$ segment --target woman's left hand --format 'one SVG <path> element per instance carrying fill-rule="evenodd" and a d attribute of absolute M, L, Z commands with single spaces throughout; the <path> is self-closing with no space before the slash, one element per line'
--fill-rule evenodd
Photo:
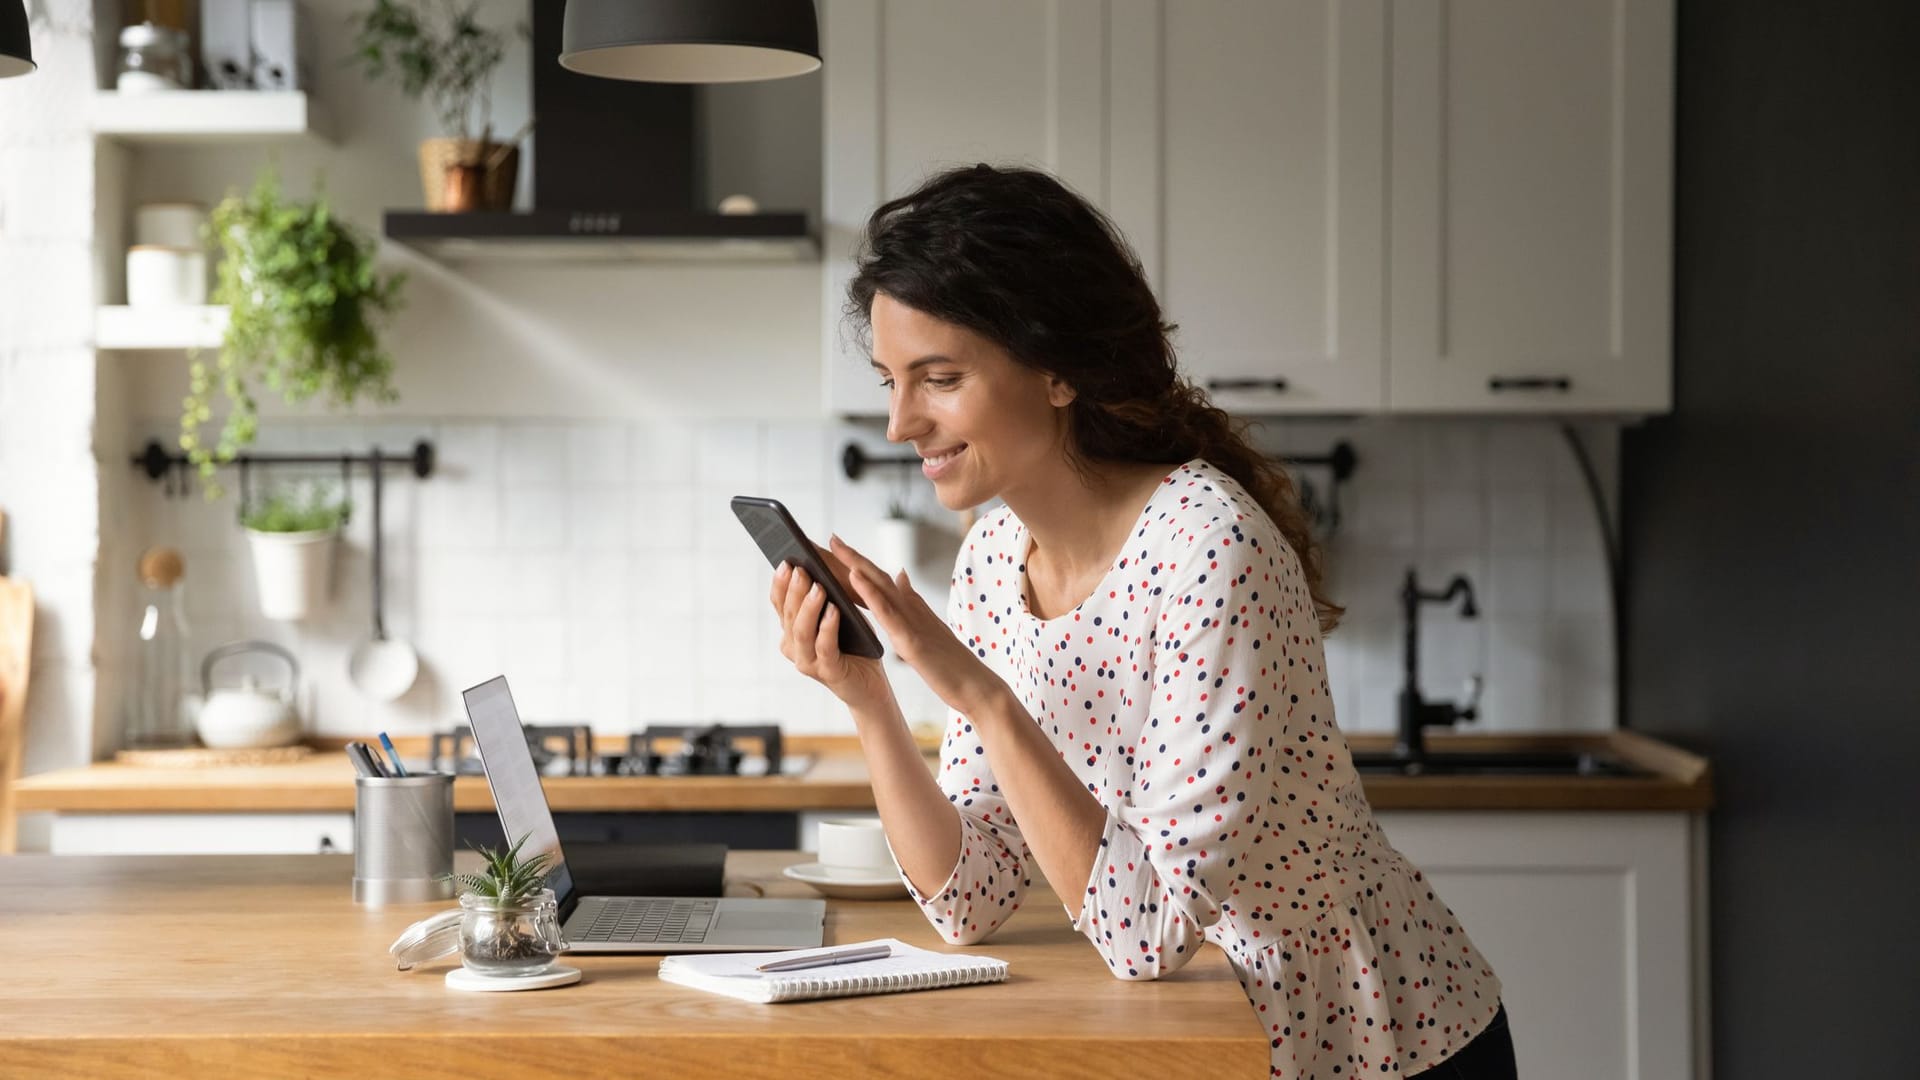
<path fill-rule="evenodd" d="M 913 588 L 905 570 L 892 578 L 836 535 L 830 539 L 832 551 L 847 567 L 857 596 L 880 622 L 896 652 L 947 705 L 969 716 L 1006 683 L 972 651 Z"/>

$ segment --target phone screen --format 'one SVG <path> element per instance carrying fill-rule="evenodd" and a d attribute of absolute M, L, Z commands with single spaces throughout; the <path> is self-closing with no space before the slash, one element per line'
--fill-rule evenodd
<path fill-rule="evenodd" d="M 871 625 L 857 607 L 855 602 L 821 559 L 817 550 L 782 504 L 771 498 L 736 496 L 731 501 L 732 509 L 770 565 L 776 567 L 784 561 L 803 569 L 812 580 L 820 584 L 828 601 L 840 609 L 839 648 L 844 654 L 876 659 L 884 656 L 884 650 Z"/>

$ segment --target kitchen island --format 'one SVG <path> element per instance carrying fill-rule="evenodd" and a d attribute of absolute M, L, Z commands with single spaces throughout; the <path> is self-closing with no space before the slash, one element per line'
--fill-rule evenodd
<path fill-rule="evenodd" d="M 1502 979 L 1523 1074 L 1532 1078 L 1707 1075 L 1706 815 L 1714 799 L 1710 765 L 1695 754 L 1630 732 L 1580 735 L 1434 735 L 1429 742 L 1436 752 L 1593 752 L 1637 766 L 1636 776 L 1363 775 L 1365 790 L 1391 842 L 1431 879 Z M 142 770 L 107 764 L 28 778 L 18 790 L 21 811 L 55 813 L 55 851 L 205 851 L 209 845 L 287 844 L 278 851 L 314 851 L 314 835 L 351 837 L 351 781 L 344 760 L 318 758 L 305 764 L 252 769 Z M 549 777 L 543 783 L 559 816 L 611 812 L 661 817 L 693 805 L 719 816 L 787 806 L 802 820 L 872 809 L 872 792 L 856 744 L 823 741 L 806 749 L 814 763 L 803 776 L 776 778 Z M 1011 929 L 1052 936 L 1065 926 L 1065 914 L 1028 905 Z M 470 815 L 491 810 L 484 780 L 457 780 L 455 803 Z M 1380 754 L 1391 739 L 1360 734 L 1349 738 L 1356 755 Z M 904 909 L 895 937 L 924 941 L 918 913 Z M 1056 938 L 1063 956 L 1092 952 L 1067 933 Z M 809 833 L 802 827 L 797 847 L 810 848 Z"/>
<path fill-rule="evenodd" d="M 352 859 L 335 855 L 292 856 L 16 856 L 0 858 L 0 911 L 17 955 L 0 987 L 0 1076 L 154 1077 L 423 1076 L 499 1077 L 608 1075 L 733 1077 L 974 1076 L 1094 1077 L 1188 1073 L 1225 1077 L 1266 1075 L 1268 1044 L 1223 954 L 1209 946 L 1180 972 L 1155 982 L 1119 982 L 1069 924 L 1057 898 L 1040 886 L 992 940 L 966 949 L 945 946 L 909 901 L 828 901 L 827 945 L 891 936 L 928 949 L 989 955 L 1010 963 L 1008 983 L 774 1005 L 752 1004 L 660 982 L 655 956 L 565 957 L 585 975 L 575 987 L 517 993 L 465 994 L 444 987 L 451 959 L 401 974 L 385 950 L 404 927 L 447 904 L 362 909 L 349 901 Z M 727 863 L 728 895 L 811 896 L 779 871 L 806 858 L 797 852 L 733 852 Z"/>

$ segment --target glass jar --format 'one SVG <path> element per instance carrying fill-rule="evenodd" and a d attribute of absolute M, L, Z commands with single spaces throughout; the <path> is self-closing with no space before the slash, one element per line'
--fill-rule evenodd
<path fill-rule="evenodd" d="M 124 734 L 127 746 L 139 749 L 188 747 L 194 744 L 195 699 L 192 692 L 192 649 L 184 602 L 184 563 L 177 551 L 169 548 L 153 548 L 142 554 L 137 572 L 145 592 L 142 616 L 134 646 L 136 679 L 126 703 Z"/>
<path fill-rule="evenodd" d="M 548 888 L 518 903 L 504 905 L 490 898 L 466 892 L 461 897 L 460 947 L 463 965 L 476 973 L 496 977 L 530 976 L 544 973 L 553 966 L 556 956 L 568 948 L 560 933 L 555 894 Z"/>
<path fill-rule="evenodd" d="M 188 36 L 184 31 L 149 22 L 126 26 L 119 34 L 120 53 L 116 89 L 124 93 L 134 93 L 186 89 L 192 86 L 192 70 Z"/>

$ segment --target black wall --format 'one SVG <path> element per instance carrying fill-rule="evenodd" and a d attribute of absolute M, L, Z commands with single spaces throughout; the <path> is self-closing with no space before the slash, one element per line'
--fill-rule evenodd
<path fill-rule="evenodd" d="M 1626 723 L 1712 756 L 1720 801 L 1711 818 L 1712 1046 L 1717 1077 L 1912 1076 L 1920 989 L 1920 482 L 1920 3 L 1784 0 L 1679 0 L 1674 414 L 1628 430 L 1623 441 L 1625 558 L 1628 566 Z"/>

